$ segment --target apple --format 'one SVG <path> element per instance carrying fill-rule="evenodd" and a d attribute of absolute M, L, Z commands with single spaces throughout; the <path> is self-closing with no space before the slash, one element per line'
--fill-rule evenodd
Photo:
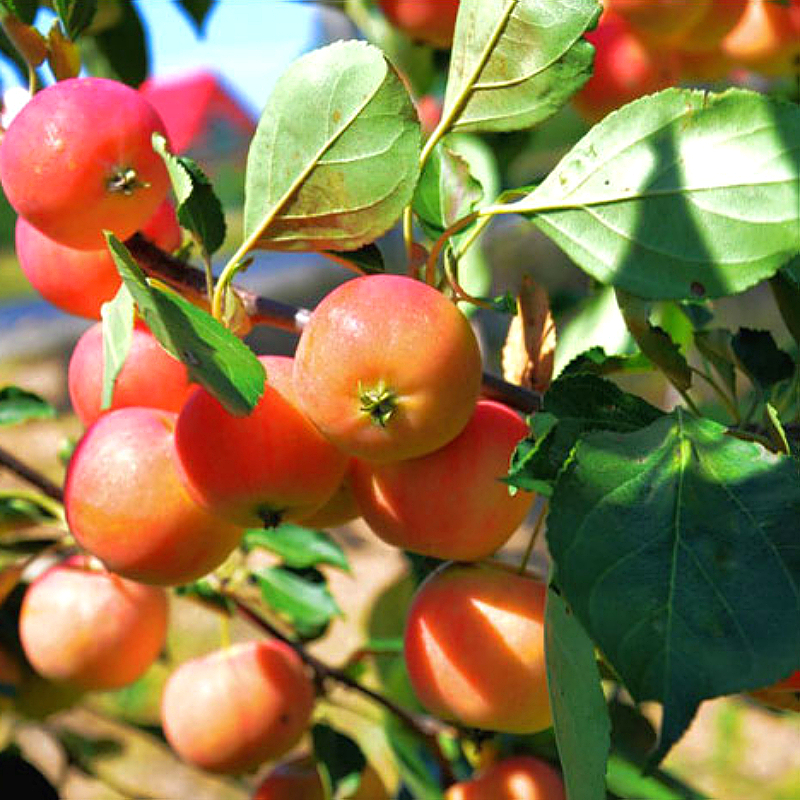
<path fill-rule="evenodd" d="M 102 416 L 89 428 L 79 442 L 68 467 L 65 489 L 65 511 L 70 530 L 80 544 L 113 571 L 145 583 L 176 585 L 197 579 L 219 566 L 242 539 L 243 529 L 212 515 L 193 500 L 183 482 L 175 453 L 174 432 L 177 414 L 151 408 L 129 407 L 116 410 Z"/>
<path fill-rule="evenodd" d="M 99 249 L 105 246 L 103 230 L 111 230 L 121 239 L 126 239 L 146 223 L 166 197 L 170 184 L 165 164 L 152 147 L 151 138 L 155 131 L 165 135 L 164 124 L 155 110 L 139 92 L 119 82 L 102 78 L 89 77 L 64 80 L 39 91 L 14 119 L 5 134 L 0 149 L 0 180 L 9 202 L 19 214 L 49 238 L 71 247 L 81 249 Z"/>
<path fill-rule="evenodd" d="M 211 772 L 236 773 L 251 770 L 266 761 L 280 758 L 295 746 L 309 726 L 315 695 L 314 686 L 299 657 L 291 647 L 279 641 L 264 640 L 243 643 L 185 662 L 170 676 L 163 692 L 161 709 L 164 732 L 171 747 L 186 761 Z"/>
<path fill-rule="evenodd" d="M 303 756 L 282 763 L 273 768 L 259 784 L 252 800 L 326 800 L 327 796 L 323 782 L 314 760 L 309 756 Z"/>
<path fill-rule="evenodd" d="M 414 459 L 384 464 L 373 464 L 357 460 L 353 469 L 352 485 L 357 505 L 368 525 L 383 541 L 406 550 L 443 559 L 470 561 L 488 557 L 504 544 L 525 518 L 536 495 L 521 490 L 513 494 L 501 480 L 508 472 L 511 457 L 519 441 L 529 434 L 528 427 L 512 409 L 492 401 L 480 400 L 463 431 L 453 440 L 435 452 Z"/>
<path fill-rule="evenodd" d="M 371 461 L 395 461 L 416 457 L 440 448 L 460 433 L 471 417 L 482 381 L 481 357 L 476 338 L 465 317 L 452 302 L 427 284 L 407 277 L 385 274 L 359 277 L 341 284 L 324 298 L 310 316 L 301 335 L 295 355 L 294 370 L 294 392 L 306 413 L 326 437 L 347 453 Z"/>
<path fill-rule="evenodd" d="M 19 635 L 27 659 L 39 674 L 51 680 L 68 682 L 83 689 L 109 689 L 121 687 L 135 681 L 153 663 L 164 645 L 168 621 L 168 602 L 164 589 L 139 584 L 92 566 L 88 558 L 77 556 L 46 571 L 29 586 L 24 596 L 19 619 Z"/>
<path fill-rule="evenodd" d="M 143 406 L 175 412 L 180 411 L 186 398 L 193 387 L 185 365 L 166 352 L 143 322 L 138 320 L 134 325 L 129 352 L 116 380 L 111 407 L 104 412 L 101 407 L 104 364 L 103 341 L 103 323 L 96 323 L 80 337 L 71 355 L 68 370 L 68 390 L 73 409 L 86 428 L 107 411 L 130 406 Z"/>
<path fill-rule="evenodd" d="M 390 22 L 414 40 L 426 43 L 441 49 L 449 49 L 452 44 L 459 4 L 459 0 L 379 0 L 380 8 Z"/>
<path fill-rule="evenodd" d="M 623 17 L 637 33 L 652 43 L 660 46 L 674 44 L 682 40 L 685 35 L 696 26 L 707 13 L 712 0 L 603 0 L 604 8 L 609 12 Z"/>
<path fill-rule="evenodd" d="M 301 409 L 296 406 L 287 386 L 281 392 L 272 382 L 278 380 L 280 369 L 269 357 L 261 357 L 268 375 L 262 398 L 249 416 L 233 416 L 208 392 L 200 386 L 190 394 L 179 415 L 175 433 L 176 448 L 184 479 L 197 501 L 214 512 L 241 525 L 270 526 L 287 521 L 298 521 L 320 508 L 333 496 L 343 479 L 348 461 L 347 456 L 321 434 Z"/>
<path fill-rule="evenodd" d="M 544 645 L 545 584 L 496 564 L 467 564 L 449 563 L 431 574 L 415 594 L 407 617 L 404 638 L 405 661 L 412 686 L 419 701 L 434 716 L 467 726 L 508 733 L 530 733 L 544 730 L 552 724 L 546 677 Z"/>
<path fill-rule="evenodd" d="M 545 761 L 531 756 L 522 755 L 505 758 L 491 765 L 469 780 L 452 785 L 445 793 L 445 800 L 567 800 L 563 780 L 558 771 Z"/>

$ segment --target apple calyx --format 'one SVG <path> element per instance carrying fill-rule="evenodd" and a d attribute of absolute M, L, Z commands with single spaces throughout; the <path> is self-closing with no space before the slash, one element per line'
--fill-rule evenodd
<path fill-rule="evenodd" d="M 381 381 L 375 388 L 365 389 L 359 384 L 360 410 L 369 416 L 372 423 L 381 428 L 386 428 L 398 404 L 398 399 L 396 393 Z"/>
<path fill-rule="evenodd" d="M 137 171 L 133 168 L 120 168 L 112 174 L 107 183 L 107 188 L 110 193 L 121 193 L 127 196 L 133 195 L 137 190 L 148 188 L 149 184 L 140 180 Z"/>

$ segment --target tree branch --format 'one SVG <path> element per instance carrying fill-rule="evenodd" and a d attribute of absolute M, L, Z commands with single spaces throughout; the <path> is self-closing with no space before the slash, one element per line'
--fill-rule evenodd
<path fill-rule="evenodd" d="M 40 472 L 22 462 L 5 449 L 0 447 L 0 467 L 4 467 L 9 471 L 36 487 L 45 495 L 63 504 L 63 490 Z"/>
<path fill-rule="evenodd" d="M 205 277 L 202 271 L 164 252 L 138 232 L 128 239 L 125 243 L 133 256 L 147 274 L 163 281 L 195 302 L 208 304 L 205 292 Z M 265 325 L 300 334 L 311 312 L 305 308 L 300 308 L 258 295 L 234 284 L 231 288 L 238 297 L 252 325 Z M 484 372 L 483 381 L 483 392 L 485 396 L 527 414 L 540 410 L 542 406 L 542 397 L 540 393 L 511 384 L 496 376 Z"/>

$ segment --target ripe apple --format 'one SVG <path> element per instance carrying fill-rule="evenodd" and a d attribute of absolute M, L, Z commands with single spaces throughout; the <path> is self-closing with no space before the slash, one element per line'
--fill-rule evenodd
<path fill-rule="evenodd" d="M 237 645 L 182 664 L 169 678 L 162 697 L 162 722 L 168 742 L 183 759 L 204 769 L 215 772 L 234 773 L 250 770 L 265 761 L 279 758 L 295 746 L 308 727 L 314 703 L 314 687 L 299 656 L 287 645 L 277 641 L 254 641 Z"/>
<path fill-rule="evenodd" d="M 635 33 L 626 19 L 616 14 L 605 12 L 595 30 L 585 36 L 596 48 L 593 76 L 573 98 L 576 109 L 587 121 L 595 122 L 613 110 L 641 96 L 670 86 L 678 80 L 680 66 L 676 54 L 671 51 L 657 51 L 646 43 Z"/>
<path fill-rule="evenodd" d="M 61 244 L 49 238 L 21 217 L 17 217 L 15 238 L 16 252 L 21 269 L 32 286 L 49 302 L 68 313 L 93 319 L 100 319 L 102 304 L 113 299 L 121 283 L 121 278 L 105 245 L 101 249 L 81 250 Z M 174 210 L 169 202 L 164 201 L 142 230 L 152 241 L 164 250 L 173 250 L 181 241 L 181 232 Z"/>
<path fill-rule="evenodd" d="M 797 69 L 800 62 L 800 0 L 789 0 L 788 6 L 766 0 L 750 0 L 744 14 L 737 25 L 724 39 L 721 45 L 723 53 L 736 64 L 770 76 L 789 76 Z"/>
<path fill-rule="evenodd" d="M 144 583 L 175 585 L 197 579 L 220 565 L 241 540 L 242 529 L 213 516 L 193 500 L 182 481 L 175 453 L 174 432 L 177 414 L 155 409 L 129 406 L 101 416 L 82 437 L 70 461 L 65 486 L 65 511 L 70 529 L 80 544 L 114 571 Z"/>
<path fill-rule="evenodd" d="M 424 42 L 438 48 L 449 49 L 452 44 L 459 4 L 459 0 L 379 0 L 379 4 L 383 12 L 392 24 L 401 30 L 414 40 Z"/>
<path fill-rule="evenodd" d="M 421 704 L 434 716 L 468 726 L 509 733 L 529 733 L 543 730 L 552 724 L 546 677 L 544 646 L 544 622 L 546 589 L 543 583 L 498 565 L 450 563 L 434 572 L 424 581 L 414 598 L 407 617 L 404 644 L 405 661 L 412 686 Z"/>
<path fill-rule="evenodd" d="M 736 27 L 746 10 L 749 0 L 711 0 L 706 10 L 693 25 L 684 32 L 679 41 L 679 46 L 682 51 L 693 53 L 706 53 L 715 49 L 726 35 Z"/>
<path fill-rule="evenodd" d="M 78 556 L 48 570 L 31 584 L 24 596 L 19 619 L 19 635 L 26 657 L 39 674 L 52 680 L 68 682 L 84 689 L 109 689 L 121 687 L 134 681 L 153 663 L 164 645 L 168 621 L 168 601 L 163 589 L 139 584 L 91 566 L 87 558 Z"/>
<path fill-rule="evenodd" d="M 164 350 L 143 322 L 137 321 L 134 326 L 130 349 L 116 382 L 110 410 L 133 406 L 143 406 L 178 412 L 193 387 L 184 364 L 173 357 Z M 80 337 L 71 356 L 68 369 L 68 390 L 73 409 L 85 427 L 89 426 L 104 413 L 101 409 L 102 387 L 104 364 L 102 323 L 96 323 Z"/>
<path fill-rule="evenodd" d="M 176 448 L 184 478 L 197 501 L 217 513 L 242 525 L 273 526 L 282 521 L 297 521 L 317 510 L 333 496 L 343 479 L 348 461 L 347 457 L 321 434 L 300 408 L 296 407 L 286 385 L 280 390 L 271 382 L 279 380 L 280 368 L 267 357 L 262 357 L 268 376 L 263 396 L 250 415 L 242 417 L 233 416 L 206 390 L 199 387 L 190 394 L 178 418 L 175 435 Z"/>
<path fill-rule="evenodd" d="M 481 356 L 470 324 L 453 303 L 427 284 L 407 277 L 383 274 L 356 278 L 343 283 L 325 297 L 311 315 L 301 335 L 295 356 L 294 381 L 296 395 L 306 413 L 325 435 L 347 453 L 367 460 L 388 462 L 416 457 L 443 447 L 463 430 L 472 414 L 481 384 Z"/>
<path fill-rule="evenodd" d="M 413 459 L 385 464 L 373 464 L 356 460 L 352 481 L 356 502 L 366 522 L 383 541 L 406 550 L 443 559 L 470 561 L 488 557 L 505 542 L 523 521 L 535 497 L 532 493 L 520 491 L 513 495 L 500 479 L 507 474 L 512 454 L 516 446 L 528 433 L 528 428 L 515 412 L 497 402 L 481 400 L 463 431 L 453 440 L 435 452 Z"/>
<path fill-rule="evenodd" d="M 493 764 L 468 781 L 460 782 L 449 787 L 445 793 L 445 800 L 567 800 L 563 780 L 557 770 L 548 763 L 535 757 L 522 755 L 503 759 Z"/>
<path fill-rule="evenodd" d="M 664 45 L 674 44 L 682 39 L 700 20 L 708 11 L 712 0 L 603 0 L 604 9 L 624 18 L 637 33 L 647 39 L 651 44 Z"/>
<path fill-rule="evenodd" d="M 281 763 L 269 772 L 259 784 L 252 800 L 326 800 L 326 792 L 314 759 L 309 756 L 304 756 Z"/>
<path fill-rule="evenodd" d="M 81 249 L 98 249 L 105 246 L 102 230 L 111 230 L 121 239 L 127 238 L 147 222 L 165 198 L 170 184 L 165 164 L 152 148 L 151 138 L 154 132 L 165 134 L 164 125 L 154 108 L 134 89 L 109 79 L 89 77 L 64 80 L 39 91 L 14 119 L 4 136 L 0 150 L 0 180 L 9 201 L 18 213 L 48 237 L 68 246 Z"/>

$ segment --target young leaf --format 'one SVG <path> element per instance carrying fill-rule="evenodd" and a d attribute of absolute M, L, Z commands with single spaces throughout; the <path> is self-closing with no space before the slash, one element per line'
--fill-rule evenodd
<path fill-rule="evenodd" d="M 153 148 L 163 159 L 167 167 L 177 203 L 176 211 L 180 224 L 194 234 L 207 255 L 212 254 L 223 245 L 226 233 L 226 223 L 221 203 L 215 194 L 211 182 L 194 160 L 184 156 L 176 156 L 169 152 L 166 139 L 156 132 L 153 136 Z"/>
<path fill-rule="evenodd" d="M 790 355 L 778 348 L 770 332 L 746 328 L 742 328 L 731 338 L 731 346 L 739 364 L 754 384 L 762 389 L 766 389 L 783 380 L 791 378 L 794 373 L 795 365 Z"/>
<path fill-rule="evenodd" d="M 650 299 L 685 299 L 724 296 L 740 292 L 774 273 L 800 250 L 798 231 L 800 224 L 800 107 L 737 88 L 720 95 L 680 89 L 670 89 L 638 100 L 607 116 L 579 141 L 542 184 L 523 199 L 503 209 L 527 215 L 583 269 L 599 281 Z"/>
<path fill-rule="evenodd" d="M 510 485 L 529 490 L 550 493 L 550 487 L 578 441 L 587 432 L 597 430 L 629 432 L 641 429 L 663 416 L 663 412 L 634 395 L 623 392 L 615 384 L 596 375 L 583 373 L 563 376 L 553 383 L 545 398 L 543 411 L 549 416 L 544 428 L 536 429 L 541 413 L 534 416 L 534 437 L 524 440 L 515 451 L 507 481 Z"/>
<path fill-rule="evenodd" d="M 36 394 L 13 386 L 7 386 L 0 389 L 0 426 L 12 425 L 34 419 L 50 419 L 56 416 L 55 408 Z"/>
<path fill-rule="evenodd" d="M 52 501 L 46 497 L 32 493 L 13 491 L 0 491 L 0 529 L 12 528 L 49 521 L 56 519 Z"/>
<path fill-rule="evenodd" d="M 152 333 L 167 351 L 186 365 L 191 379 L 205 387 L 233 414 L 246 415 L 254 408 L 263 393 L 266 375 L 263 366 L 249 347 L 205 312 L 194 306 L 179 295 L 157 285 L 151 285 L 124 245 L 113 234 L 105 233 L 109 249 L 117 267 L 139 310 Z"/>
<path fill-rule="evenodd" d="M 114 298 L 101 306 L 103 353 L 103 376 L 101 402 L 101 409 L 105 410 L 111 407 L 116 381 L 128 355 L 132 340 L 135 317 L 134 301 L 127 287 L 123 282 Z"/>
<path fill-rule="evenodd" d="M 643 354 L 655 364 L 678 389 L 685 390 L 691 386 L 692 376 L 688 363 L 667 331 L 650 323 L 648 303 L 640 298 L 631 295 L 618 288 L 616 292 L 620 310 L 627 327 Z"/>
<path fill-rule="evenodd" d="M 800 659 L 800 551 L 797 547 L 797 521 L 800 510 L 800 480 L 793 460 L 767 452 L 761 446 L 728 436 L 723 426 L 676 411 L 633 433 L 593 432 L 582 439 L 555 485 L 548 521 L 548 541 L 555 564 L 557 583 L 574 612 L 637 702 L 656 699 L 665 706 L 656 760 L 660 760 L 684 732 L 702 700 L 768 685 L 795 669 Z"/>
<path fill-rule="evenodd" d="M 439 238 L 444 231 L 459 219 L 474 210 L 483 198 L 483 189 L 479 181 L 472 175 L 468 161 L 460 154 L 440 144 L 434 150 L 423 171 L 414 197 L 413 208 L 426 235 L 434 241 Z"/>
<path fill-rule="evenodd" d="M 311 52 L 294 62 L 278 82 L 263 113 L 249 151 L 246 180 L 245 235 L 255 246 L 270 249 L 351 251 L 376 239 L 394 224 L 412 197 L 419 170 L 420 130 L 413 103 L 398 76 L 379 49 L 358 41 L 341 41 Z"/>
<path fill-rule="evenodd" d="M 560 594 L 550 586 L 547 597 L 545 627 L 545 643 L 548 687 L 553 715 L 556 740 L 569 800 L 606 800 L 605 786 L 606 764 L 609 752 L 611 724 L 594 652 L 594 645 Z"/>
<path fill-rule="evenodd" d="M 636 800 L 706 800 L 707 795 L 701 794 L 662 770 L 657 769 L 644 772 L 641 766 L 613 752 L 609 758 L 607 777 L 607 787 L 618 798 L 636 798 Z"/>
<path fill-rule="evenodd" d="M 97 9 L 97 0 L 54 0 L 53 7 L 61 21 L 68 36 L 72 41 L 76 40 L 85 29 L 91 24 Z"/>
<path fill-rule="evenodd" d="M 229 614 L 233 612 L 234 608 L 233 602 L 219 592 L 209 580 L 203 578 L 191 583 L 176 587 L 175 591 L 177 595 L 192 598 L 216 611 L 220 611 Z"/>
<path fill-rule="evenodd" d="M 298 569 L 302 569 L 327 564 L 349 572 L 350 568 L 346 556 L 340 546 L 326 533 L 287 523 L 271 529 L 255 529 L 247 531 L 244 536 L 243 545 L 248 549 L 259 547 L 267 549 L 280 556 L 287 566 Z"/>
<path fill-rule="evenodd" d="M 278 613 L 285 617 L 295 628 L 300 636 L 307 638 L 314 638 L 322 632 L 336 615 L 340 617 L 342 613 L 332 596 L 320 573 L 315 570 L 306 570 L 301 573 L 279 567 L 270 567 L 257 571 L 256 576 L 263 599 Z"/>
<path fill-rule="evenodd" d="M 327 779 L 325 782 L 329 788 L 331 797 L 350 796 L 358 789 L 367 761 L 360 747 L 354 740 L 325 724 L 315 724 L 311 730 L 315 760 Z"/>
<path fill-rule="evenodd" d="M 443 119 L 456 110 L 452 130 L 477 132 L 518 130 L 532 127 L 555 113 L 590 77 L 594 49 L 582 37 L 586 30 L 594 26 L 602 8 L 596 0 L 571 0 L 555 4 L 547 0 L 461 0 L 454 39 L 443 112 Z"/>

